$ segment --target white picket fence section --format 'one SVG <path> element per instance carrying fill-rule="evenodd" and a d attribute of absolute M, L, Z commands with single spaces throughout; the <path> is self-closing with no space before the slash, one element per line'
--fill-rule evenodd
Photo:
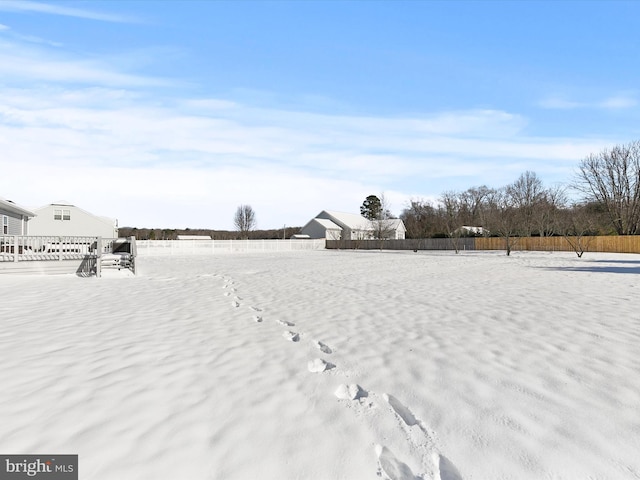
<path fill-rule="evenodd" d="M 245 253 L 278 252 L 284 252 L 314 250 L 321 250 L 325 248 L 325 239 L 301 239 L 279 240 L 272 240 L 140 240 L 136 242 L 138 256 L 172 255 L 203 255 Z"/>

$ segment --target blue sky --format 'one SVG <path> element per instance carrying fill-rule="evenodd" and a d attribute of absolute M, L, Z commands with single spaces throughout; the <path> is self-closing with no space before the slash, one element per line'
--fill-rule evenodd
<path fill-rule="evenodd" d="M 441 193 L 481 185 L 500 187 L 515 180 L 525 170 L 535 171 L 547 186 L 570 182 L 580 159 L 610 146 L 640 139 L 640 29 L 640 2 L 324 1 L 253 2 L 193 1 L 0 1 L 0 195 L 29 208 L 64 199 L 96 214 L 117 217 L 121 226 L 232 229 L 235 208 L 248 203 L 255 209 L 259 228 L 300 227 L 322 209 L 357 212 L 366 195 L 383 193 L 398 215 L 410 199 L 436 200 Z"/>

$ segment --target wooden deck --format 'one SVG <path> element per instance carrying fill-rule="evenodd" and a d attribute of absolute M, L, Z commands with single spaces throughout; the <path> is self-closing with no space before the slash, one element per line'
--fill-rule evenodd
<path fill-rule="evenodd" d="M 56 237 L 34 236 L 0 236 L 0 274 L 76 274 L 80 276 L 100 276 L 103 268 L 129 269 L 135 274 L 135 263 L 136 253 L 135 237 L 112 239 L 104 239 L 100 237 Z"/>

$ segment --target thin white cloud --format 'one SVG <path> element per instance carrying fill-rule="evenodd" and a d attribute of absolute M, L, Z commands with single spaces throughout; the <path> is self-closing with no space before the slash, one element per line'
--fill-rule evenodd
<path fill-rule="evenodd" d="M 104 58 L 71 58 L 63 52 L 49 49 L 41 49 L 35 46 L 26 46 L 13 42 L 0 40 L 0 76 L 5 84 L 12 83 L 18 84 L 33 83 L 41 84 L 46 82 L 80 84 L 95 86 L 103 85 L 105 86 L 148 87 L 172 85 L 176 83 L 166 79 L 127 73 L 122 72 Z"/>
<path fill-rule="evenodd" d="M 608 98 L 600 102 L 600 107 L 608 109 L 624 109 L 636 107 L 638 105 L 638 101 L 634 97 L 625 95 L 620 95 Z"/>
<path fill-rule="evenodd" d="M 557 109 L 561 110 L 584 109 L 626 109 L 635 107 L 639 104 L 635 94 L 626 93 L 608 97 L 602 100 L 592 101 L 575 101 L 560 97 L 549 97 L 538 102 L 538 106 L 545 109 Z"/>
<path fill-rule="evenodd" d="M 21 12 L 29 12 L 72 17 L 109 22 L 126 23 L 134 22 L 133 18 L 124 16 L 64 6 L 63 5 L 46 3 L 24 0 L 0 0 L 0 11 Z"/>
<path fill-rule="evenodd" d="M 566 110 L 580 108 L 585 106 L 585 104 L 557 97 L 551 97 L 541 100 L 538 104 L 541 108 L 550 109 L 557 109 Z"/>
<path fill-rule="evenodd" d="M 64 45 L 62 43 L 49 40 L 39 37 L 32 35 L 24 35 L 17 32 L 13 30 L 8 26 L 0 24 L 0 32 L 4 35 L 16 41 L 23 43 L 39 44 L 54 47 L 60 47 Z M 6 42 L 3 46 L 7 46 Z"/>

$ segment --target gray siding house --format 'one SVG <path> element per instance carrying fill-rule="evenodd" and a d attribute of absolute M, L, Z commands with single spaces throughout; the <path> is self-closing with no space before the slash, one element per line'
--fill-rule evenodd
<path fill-rule="evenodd" d="M 307 238 L 334 240 L 339 240 L 342 235 L 342 227 L 330 220 L 322 218 L 314 218 L 305 225 L 301 230 L 301 234 Z"/>
<path fill-rule="evenodd" d="M 21 207 L 11 201 L 0 198 L 0 235 L 26 235 L 30 234 L 29 229 L 29 220 L 35 216 L 35 213 L 23 207 Z"/>
<path fill-rule="evenodd" d="M 105 238 L 118 238 L 117 220 L 111 218 L 94 215 L 68 202 L 60 201 L 33 210 L 36 216 L 29 221 L 29 235 L 42 236 L 99 236 Z"/>
<path fill-rule="evenodd" d="M 301 228 L 301 234 L 307 235 L 311 238 L 324 238 L 328 240 L 358 240 L 371 239 L 375 238 L 376 226 L 373 222 L 358 214 L 330 211 L 323 210 L 314 218 Z M 390 231 L 389 239 L 404 239 L 406 230 L 403 222 L 399 219 L 382 220 L 389 225 L 384 229 Z"/>

